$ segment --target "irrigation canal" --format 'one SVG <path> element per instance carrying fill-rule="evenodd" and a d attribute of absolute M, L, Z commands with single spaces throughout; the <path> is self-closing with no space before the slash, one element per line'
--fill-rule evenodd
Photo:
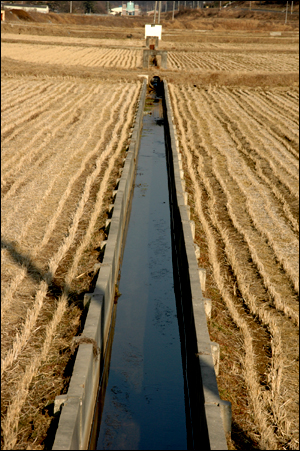
<path fill-rule="evenodd" d="M 185 379 L 182 362 L 180 337 L 173 277 L 172 252 L 169 197 L 162 98 L 154 92 L 146 101 L 130 217 L 120 273 L 119 288 L 120 296 L 114 310 L 106 361 L 106 371 L 103 376 L 98 396 L 97 415 L 97 425 L 93 433 L 90 449 L 104 450 L 109 449 L 121 450 L 188 449 L 188 429 L 186 412 Z"/>
<path fill-rule="evenodd" d="M 218 344 L 210 341 L 207 325 L 211 303 L 203 298 L 200 280 L 205 275 L 203 269 L 199 270 L 195 253 L 193 224 L 182 177 L 182 163 L 172 119 L 172 109 L 166 81 L 153 76 L 150 85 L 157 85 L 156 92 L 149 93 L 145 102 L 147 83 L 144 81 L 132 137 L 115 200 L 109 234 L 101 267 L 94 292 L 86 295 L 85 300 L 88 310 L 84 328 L 67 394 L 56 396 L 54 404 L 54 412 L 61 412 L 52 450 L 99 449 L 197 449 L 214 450 L 227 449 L 225 434 L 231 433 L 231 403 L 220 399 L 215 372 L 219 357 Z M 117 278 L 119 293 L 115 292 Z M 101 351 L 95 354 L 96 346 Z"/>

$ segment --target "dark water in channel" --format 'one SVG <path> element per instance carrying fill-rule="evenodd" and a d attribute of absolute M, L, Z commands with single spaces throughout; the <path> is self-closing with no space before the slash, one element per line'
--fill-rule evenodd
<path fill-rule="evenodd" d="M 183 374 L 180 341 L 174 289 L 168 184 L 164 137 L 162 105 L 161 99 L 156 99 L 150 107 L 151 114 L 144 115 L 143 126 L 131 212 L 122 263 L 119 290 L 121 294 L 117 306 L 108 381 L 105 394 L 99 435 L 97 441 L 97 450 L 148 450 L 187 449 L 187 439 Z"/>

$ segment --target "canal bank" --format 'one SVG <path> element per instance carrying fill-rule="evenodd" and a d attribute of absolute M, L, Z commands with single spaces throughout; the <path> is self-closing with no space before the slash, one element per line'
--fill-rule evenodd
<path fill-rule="evenodd" d="M 125 432 L 132 429 L 130 448 L 122 431 L 118 443 L 107 449 L 122 449 L 119 444 L 123 442 L 126 449 L 226 449 L 225 435 L 222 425 L 226 426 L 228 407 L 220 400 L 216 381 L 212 351 L 207 329 L 204 299 L 202 295 L 189 215 L 181 174 L 180 159 L 177 149 L 176 136 L 173 129 L 171 108 L 166 83 L 160 85 L 163 97 L 163 119 L 155 113 L 151 119 L 164 134 L 169 171 L 164 184 L 169 184 L 170 195 L 162 196 L 161 175 L 146 182 L 138 180 L 139 167 L 135 184 L 136 192 L 150 212 L 153 199 L 157 198 L 159 202 L 154 208 L 159 215 L 151 223 L 152 214 L 145 225 L 137 225 L 133 234 L 130 239 L 130 227 L 126 241 L 133 240 L 129 263 L 124 266 L 126 255 L 125 249 L 119 289 L 121 293 L 117 307 L 113 309 L 115 292 L 121 254 L 120 246 L 123 242 L 128 203 L 123 201 L 126 186 L 126 196 L 130 191 L 128 178 L 129 151 L 127 157 L 115 202 L 111 225 L 103 262 L 94 293 L 87 297 L 91 300 L 83 336 L 93 339 L 101 351 L 99 355 L 93 355 L 93 344 L 80 344 L 68 393 L 56 401 L 63 404 L 59 425 L 53 449 L 86 449 L 88 437 L 91 429 L 91 414 L 96 397 L 95 385 L 99 383 L 100 376 L 109 373 L 104 355 L 110 326 L 115 335 L 107 355 L 111 354 L 111 374 L 116 373 L 117 365 L 124 381 L 118 376 L 110 383 L 108 377 L 105 381 L 111 402 L 122 407 L 129 400 L 135 398 L 136 405 L 141 405 L 140 410 L 125 407 L 118 417 L 121 430 L 125 425 Z M 123 317 L 131 343 L 131 351 L 122 352 L 124 340 L 120 339 L 120 349 L 113 358 L 115 340 L 119 334 L 111 318 Z M 154 300 L 142 308 L 139 301 L 130 310 L 128 302 L 132 292 L 122 294 L 122 278 L 134 287 L 138 287 L 143 297 Z M 137 258 L 137 265 L 148 279 L 149 291 L 139 285 L 141 281 L 136 270 L 132 271 L 132 263 L 140 252 L 133 252 L 141 249 L 141 261 L 148 261 L 147 269 L 143 270 Z M 160 360 L 170 372 L 162 377 L 167 382 L 164 389 L 153 384 L 153 374 L 165 373 L 156 366 Z M 104 406 L 96 421 L 111 426 L 116 415 Z M 136 124 L 132 137 L 136 145 L 143 115 L 142 93 Z M 165 267 L 167 260 L 163 252 L 160 264 L 157 260 L 159 247 L 169 247 L 173 268 Z M 133 322 L 137 324 L 140 345 L 135 350 L 137 339 L 130 336 Z M 101 432 L 96 441 L 100 449 L 106 449 L 105 434 Z M 130 395 L 127 389 L 130 384 L 138 387 L 142 396 Z M 149 184 L 154 185 L 154 194 L 145 199 Z M 155 175 L 157 167 L 154 159 L 147 164 Z M 166 340 L 167 348 L 161 340 L 168 328 L 172 331 Z M 154 239 L 143 249 L 142 244 L 151 233 Z M 162 245 L 161 238 L 168 229 L 168 244 Z M 167 219 L 160 209 L 169 202 Z M 150 422 L 144 414 L 152 409 L 154 416 Z M 165 303 L 171 292 L 177 293 L 171 303 Z M 149 347 L 149 357 L 145 358 L 140 350 Z M 133 382 L 133 373 L 140 374 L 140 383 Z M 144 431 L 148 428 L 148 436 L 138 428 L 137 420 L 143 425 Z M 161 153 L 152 150 L 157 161 L 163 158 Z M 168 413 L 160 416 L 163 405 L 168 405 Z M 162 441 L 165 431 L 173 426 L 170 435 Z M 173 381 L 174 364 L 180 377 Z M 168 281 L 169 286 L 160 283 L 163 274 Z M 157 282 L 150 282 L 149 275 L 152 271 Z M 155 325 L 148 339 L 145 332 Z M 130 419 L 121 416 L 129 410 Z M 113 436 L 112 431 L 106 430 L 106 436 Z M 177 329 L 177 339 L 170 341 Z M 172 398 L 172 384 L 177 397 Z M 148 448 L 149 436 L 154 438 Z M 135 164 L 136 153 L 131 162 Z M 158 345 L 156 352 L 154 345 L 157 341 Z M 144 156 L 145 162 L 151 156 Z M 169 423 L 164 422 L 167 415 Z"/>

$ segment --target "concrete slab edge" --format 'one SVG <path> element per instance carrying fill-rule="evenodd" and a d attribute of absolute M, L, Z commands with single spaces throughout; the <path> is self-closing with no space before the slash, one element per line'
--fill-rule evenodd
<path fill-rule="evenodd" d="M 80 450 L 87 449 L 88 445 L 99 382 L 101 371 L 100 363 L 102 354 L 104 354 L 110 326 L 112 309 L 115 295 L 115 285 L 117 280 L 121 255 L 123 238 L 127 217 L 127 211 L 134 179 L 136 164 L 136 159 L 139 148 L 147 86 L 147 80 L 144 80 L 141 90 L 135 123 L 132 133 L 131 140 L 125 161 L 124 166 L 113 206 L 113 211 L 108 238 L 106 244 L 104 256 L 100 269 L 94 292 L 87 295 L 89 299 L 88 311 L 83 332 L 81 336 L 82 341 L 79 345 L 74 367 L 67 394 L 58 396 L 55 401 L 56 409 L 61 411 L 58 426 L 52 450 Z"/>
<path fill-rule="evenodd" d="M 195 252 L 193 225 L 190 220 L 190 210 L 186 203 L 187 195 L 184 191 L 185 184 L 182 179 L 182 170 L 181 155 L 179 149 L 179 144 L 173 121 L 174 116 L 173 113 L 168 88 L 168 84 L 164 80 L 165 103 L 166 113 L 170 138 L 170 144 L 173 162 L 173 175 L 176 194 L 176 198 L 173 204 L 177 203 L 174 208 L 178 210 L 177 216 L 182 225 L 182 229 L 183 243 L 178 245 L 186 255 L 187 263 L 189 270 L 189 287 L 191 294 L 191 302 L 192 316 L 196 333 L 195 338 L 197 342 L 196 346 L 199 363 L 201 378 L 199 378 L 199 392 L 203 392 L 204 405 L 207 427 L 210 445 L 210 449 L 215 450 L 222 450 L 227 449 L 225 433 L 229 433 L 231 418 L 228 412 L 231 411 L 227 405 L 226 409 L 222 407 L 224 402 L 220 398 L 217 383 L 215 369 L 218 369 L 218 362 L 215 343 L 211 343 L 208 330 L 205 310 L 207 310 L 207 300 L 203 296 L 200 283 L 199 270 Z M 223 421 L 224 428 L 219 428 Z"/>

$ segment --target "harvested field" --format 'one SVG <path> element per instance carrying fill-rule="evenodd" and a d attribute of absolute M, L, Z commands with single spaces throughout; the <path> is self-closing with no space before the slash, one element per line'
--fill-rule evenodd
<path fill-rule="evenodd" d="M 62 64 L 65 66 L 75 66 L 82 65 L 88 67 L 112 67 L 130 69 L 142 66 L 142 52 L 138 50 L 120 49 L 103 49 L 95 48 L 59 46 L 53 45 L 49 46 L 36 44 L 17 44 L 6 43 L 1 49 L 3 57 L 7 57 L 14 59 L 32 63 L 38 62 L 44 64 Z"/>
<path fill-rule="evenodd" d="M 1 38 L 1 42 L 12 42 L 40 44 L 45 43 L 49 45 L 54 44 L 62 46 L 82 46 L 87 47 L 92 46 L 98 49 L 102 47 L 109 48 L 114 46 L 119 48 L 123 47 L 127 48 L 131 46 L 140 46 L 141 42 L 140 39 L 126 39 L 128 40 L 113 39 L 105 38 L 107 39 L 93 38 L 79 37 L 55 36 L 51 36 L 28 35 L 22 34 L 20 37 L 20 34 L 10 33 L 3 32 Z M 292 46 L 293 50 L 296 46 Z"/>
<path fill-rule="evenodd" d="M 264 54 L 257 54 L 253 53 L 249 54 L 245 53 L 230 53 L 228 50 L 226 53 L 210 52 L 188 52 L 182 53 L 169 51 L 168 56 L 168 62 L 170 69 L 177 70 L 197 70 L 201 71 L 205 70 L 214 71 L 223 71 L 227 72 L 232 71 L 251 71 L 272 72 L 297 71 L 299 64 L 299 57 L 296 53 L 293 59 L 288 55 L 283 55 L 282 58 L 278 59 L 278 55 L 272 53 Z"/>
<path fill-rule="evenodd" d="M 68 14 L 7 14 L 8 23 L 1 23 L 1 38 L 2 246 L 2 310 L 2 449 L 51 449 L 58 419 L 53 413 L 54 396 L 67 392 L 74 359 L 70 349 L 73 337 L 81 333 L 85 318 L 83 303 L 84 293 L 92 291 L 103 254 L 100 245 L 105 238 L 108 209 L 124 159 L 141 83 L 140 74 L 158 75 L 168 80 L 192 213 L 196 226 L 196 241 L 200 248 L 199 266 L 206 268 L 207 278 L 205 296 L 212 299 L 212 317 L 209 323 L 210 339 L 220 344 L 221 356 L 218 384 L 221 398 L 231 401 L 233 414 L 232 433 L 228 440 L 229 449 L 299 449 L 298 404 L 298 314 L 299 160 L 299 13 L 290 16 L 286 26 L 282 14 L 227 11 L 177 13 L 174 22 L 164 16 L 161 49 L 168 50 L 168 68 L 142 69 L 144 26 L 148 19 L 79 16 Z M 270 36 L 270 31 L 282 31 L 282 36 Z"/>
<path fill-rule="evenodd" d="M 242 334 L 243 355 L 240 362 L 246 385 L 253 418 L 260 435 L 259 449 L 298 449 L 298 337 L 299 315 L 298 307 L 299 279 L 298 244 L 299 230 L 298 185 L 299 175 L 298 142 L 299 138 L 298 105 L 298 90 L 291 89 L 270 91 L 245 89 L 205 89 L 170 85 L 170 89 L 181 152 L 184 160 L 186 179 L 195 221 L 198 226 L 198 244 L 202 249 L 200 237 L 202 229 L 206 236 L 211 274 L 233 320 Z"/>
<path fill-rule="evenodd" d="M 53 42 L 47 45 L 45 41 L 41 43 L 13 42 L 6 33 L 2 40 L 1 51 L 2 56 L 15 60 L 32 63 L 47 64 L 55 64 L 67 66 L 104 67 L 131 69 L 142 68 L 142 49 L 108 48 L 102 48 L 91 46 L 79 46 L 57 45 Z M 214 48 L 213 52 L 202 51 L 198 52 L 187 51 L 183 52 L 168 51 L 168 69 L 172 71 L 211 71 L 238 72 L 242 71 L 255 72 L 281 72 L 297 72 L 299 64 L 299 54 L 292 50 L 292 55 L 286 52 L 278 59 L 278 52 L 260 48 L 246 53 L 242 53 L 235 51 L 231 53 L 229 49 L 225 52 L 219 52 Z M 4 40 L 10 39 L 10 43 Z"/>
<path fill-rule="evenodd" d="M 106 218 L 105 209 L 111 197 L 107 190 L 114 188 L 117 176 L 115 167 L 122 163 L 139 92 L 140 83 L 113 83 L 105 82 L 91 83 L 69 79 L 11 79 L 2 80 L 2 237 L 1 246 L 2 268 L 2 299 L 1 303 L 2 335 L 2 362 L 1 369 L 2 383 L 3 445 L 5 449 L 22 448 L 28 439 L 28 426 L 36 421 L 37 408 L 46 408 L 47 400 L 60 393 L 66 382 L 63 372 L 57 373 L 56 364 L 62 357 L 66 362 L 70 356 L 70 344 L 79 327 L 81 305 L 85 288 L 79 283 L 84 274 L 89 274 L 89 283 L 97 272 L 93 266 L 99 262 L 97 248 L 104 237 L 102 228 Z M 34 429 L 29 432 L 34 438 Z"/>

